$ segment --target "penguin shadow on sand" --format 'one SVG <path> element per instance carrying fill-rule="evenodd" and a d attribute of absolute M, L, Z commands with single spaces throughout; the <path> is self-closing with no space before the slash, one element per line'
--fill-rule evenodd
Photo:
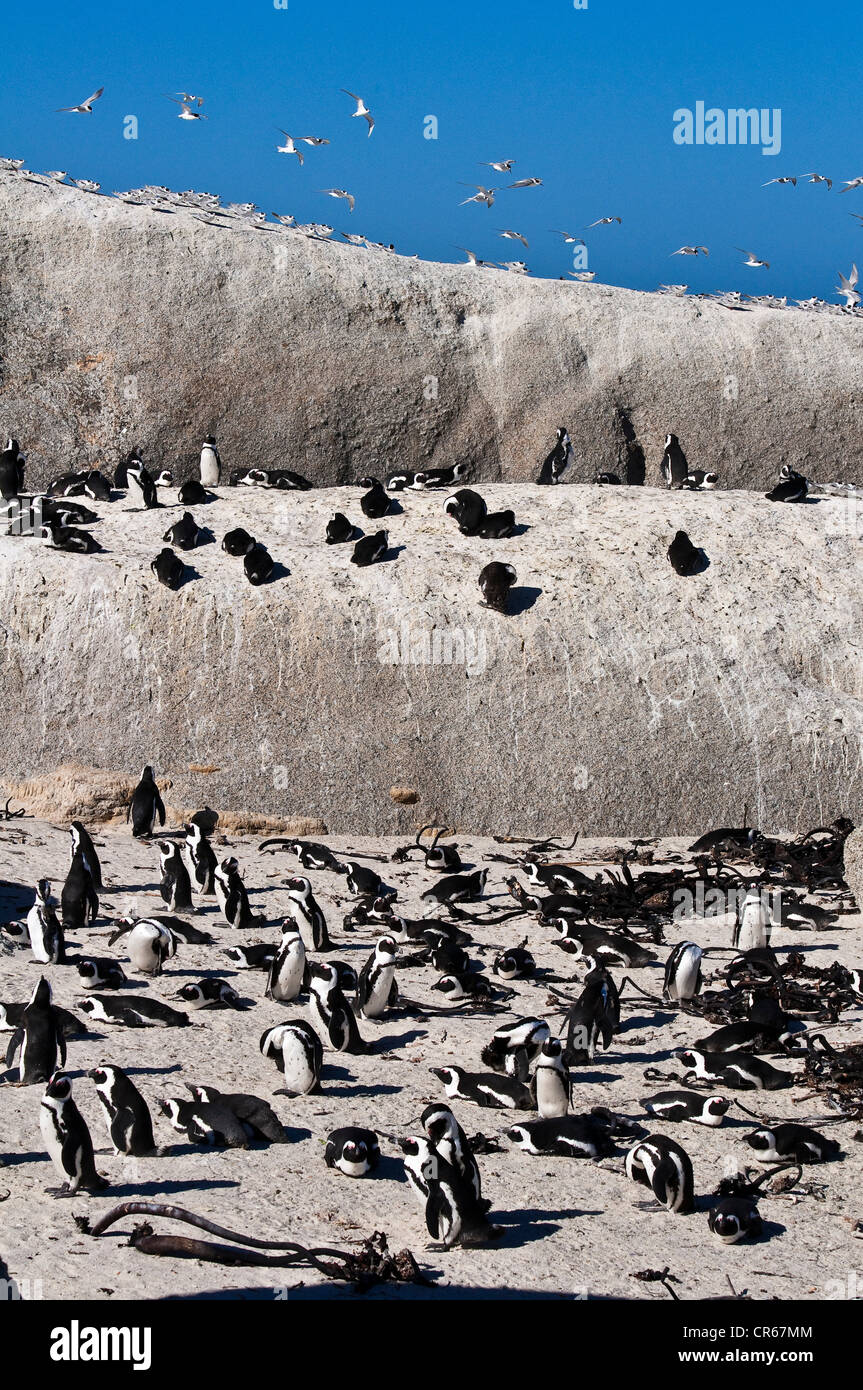
<path fill-rule="evenodd" d="M 506 612 L 508 616 L 518 616 L 532 608 L 542 594 L 542 589 L 534 586 L 516 585 L 509 592 L 507 599 Z"/>
<path fill-rule="evenodd" d="M 387 1034 L 367 1039 L 369 1043 L 369 1053 L 378 1056 L 394 1054 L 396 1049 L 402 1048 L 414 1041 L 427 1036 L 425 1029 L 415 1028 L 399 1034 Z"/>
<path fill-rule="evenodd" d="M 355 1083 L 353 1074 L 344 1068 L 324 1062 L 321 1078 L 323 1094 L 327 1097 L 356 1098 L 363 1096 L 374 1096 L 400 1093 L 402 1087 L 380 1083 L 365 1086 Z M 353 1083 L 346 1085 L 331 1085 L 333 1079 Z"/>
<path fill-rule="evenodd" d="M 257 588 L 264 588 L 289 577 L 291 572 L 287 567 L 278 560 L 274 560 L 272 569 L 266 579 L 260 584 L 251 586 Z"/>
<path fill-rule="evenodd" d="M 390 543 L 386 551 L 374 564 L 386 564 L 397 560 L 401 553 L 406 550 L 406 546 L 401 544 L 397 545 Z"/>
<path fill-rule="evenodd" d="M 140 1075 L 153 1076 L 166 1076 L 182 1072 L 183 1070 L 183 1064 L 178 1062 L 164 1067 L 136 1065 L 127 1065 L 123 1069 L 128 1076 Z"/>
<path fill-rule="evenodd" d="M 561 1223 L 572 1218 L 599 1216 L 603 1215 L 603 1211 L 576 1208 L 558 1209 L 543 1209 L 529 1208 L 510 1211 L 493 1208 L 489 1219 L 502 1228 L 501 1235 L 493 1244 L 495 1248 L 517 1248 L 548 1237 L 561 1229 Z"/>
<path fill-rule="evenodd" d="M 133 1198 L 138 1199 L 177 1192 L 194 1191 L 203 1191 L 241 1187 L 240 1182 L 227 1179 L 206 1179 L 194 1180 L 167 1179 L 161 1180 L 112 1184 L 104 1191 L 113 1199 Z M 214 1153 L 213 1149 L 206 1146 L 190 1144 L 165 1147 L 162 1151 L 164 1156 L 173 1156 L 179 1153 Z M 96 1150 L 98 1154 L 111 1152 L 108 1150 Z"/>
<path fill-rule="evenodd" d="M 174 592 L 178 592 L 192 582 L 202 578 L 200 572 L 185 559 L 183 559 L 183 572 L 182 577 Z M 181 552 L 184 556 L 190 552 Z"/>

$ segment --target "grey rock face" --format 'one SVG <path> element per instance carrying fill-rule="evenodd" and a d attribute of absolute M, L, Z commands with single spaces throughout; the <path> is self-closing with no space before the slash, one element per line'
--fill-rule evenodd
<path fill-rule="evenodd" d="M 845 843 L 844 852 L 845 878 L 857 901 L 858 909 L 863 910 L 863 829 L 856 829 L 848 837 Z"/>
<path fill-rule="evenodd" d="M 730 311 L 714 303 L 429 263 L 314 240 L 274 226 L 259 231 L 230 220 L 223 228 L 205 225 L 186 211 L 161 213 L 67 187 L 45 187 L 0 173 L 0 430 L 18 437 L 29 457 L 30 487 L 70 467 L 113 466 L 135 444 L 155 466 L 191 473 L 204 435 L 215 432 L 227 467 L 285 465 L 327 485 L 396 467 L 470 461 L 479 480 L 533 481 L 561 423 L 569 427 L 576 451 L 571 480 L 588 481 L 597 470 L 613 470 L 630 482 L 656 483 L 666 432 L 678 435 L 691 466 L 720 472 L 724 486 L 765 489 L 785 461 L 820 480 L 863 481 L 863 320 L 789 310 Z"/>
<path fill-rule="evenodd" d="M 170 781 L 172 804 L 322 819 L 332 833 L 401 833 L 432 820 L 478 833 L 693 834 L 719 824 L 737 824 L 747 803 L 751 825 L 798 832 L 863 810 L 863 727 L 859 643 L 863 545 L 840 498 L 784 507 L 745 493 L 691 494 L 633 488 L 496 486 L 482 487 L 491 511 L 511 507 L 528 530 L 503 542 L 465 538 L 443 514 L 444 493 L 402 494 L 403 513 L 386 518 L 391 558 L 362 570 L 350 563 L 351 546 L 325 546 L 325 522 L 338 509 L 360 524 L 359 488 L 256 494 L 237 487 L 194 514 L 217 538 L 185 556 L 196 573 L 176 594 L 159 585 L 148 566 L 179 506 L 129 512 L 126 501 L 94 505 L 104 555 L 53 553 L 30 538 L 0 538 L 0 720 L 0 770 L 7 785 L 73 762 L 136 778 L 144 762 Z M 260 540 L 289 574 L 255 590 L 219 544 L 225 531 L 239 524 Z M 481 608 L 476 576 L 489 559 L 512 564 L 518 573 L 507 615 Z M 703 574 L 680 578 L 666 559 L 668 543 L 683 528 L 710 560 Z"/>

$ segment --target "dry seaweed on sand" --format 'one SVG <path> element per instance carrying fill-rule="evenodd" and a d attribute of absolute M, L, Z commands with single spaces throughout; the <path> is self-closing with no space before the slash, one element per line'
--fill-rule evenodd
<path fill-rule="evenodd" d="M 145 1254 L 195 1259 L 218 1264 L 280 1267 L 311 1266 L 327 1278 L 353 1283 L 360 1292 L 380 1282 L 404 1282 L 431 1286 L 431 1282 L 421 1271 L 412 1253 L 406 1249 L 393 1254 L 389 1249 L 385 1233 L 377 1231 L 359 1242 L 357 1250 L 342 1250 L 326 1247 L 308 1248 L 291 1241 L 265 1241 L 229 1230 L 183 1208 L 158 1203 L 129 1201 L 114 1207 L 92 1227 L 87 1217 L 74 1217 L 79 1229 L 97 1238 L 124 1217 L 137 1214 L 174 1220 L 189 1224 L 232 1243 L 227 1245 L 173 1234 L 157 1234 L 147 1221 L 133 1227 L 128 1244 Z M 269 1255 L 264 1251 L 280 1251 L 284 1253 Z"/>

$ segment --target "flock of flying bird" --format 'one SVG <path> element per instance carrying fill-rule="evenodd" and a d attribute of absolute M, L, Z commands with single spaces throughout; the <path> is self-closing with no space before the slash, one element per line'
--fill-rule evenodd
<path fill-rule="evenodd" d="M 113 194 L 122 201 L 164 212 L 186 209 L 210 225 L 227 226 L 231 217 L 250 227 L 274 227 L 253 203 L 222 206 L 219 196 L 190 190 L 177 193 L 163 186 L 147 186 Z M 854 263 L 848 276 L 838 272 L 839 284 L 834 292 L 846 301 L 843 307 L 815 298 L 794 301 L 798 309 L 856 314 L 861 303 L 858 269 Z M 461 205 L 473 203 L 491 209 L 501 191 L 540 187 L 544 181 L 536 175 L 519 178 L 501 187 L 467 184 L 475 190 Z M 749 303 L 769 308 L 788 308 L 787 297 L 768 295 L 744 295 L 737 291 L 726 291 L 705 296 L 730 309 L 743 310 Z M 280 128 L 285 143 L 276 146 L 277 153 L 296 157 L 299 167 L 306 161 L 299 144 L 314 148 L 331 144 L 329 138 L 315 135 L 292 135 Z M 331 238 L 335 229 L 327 223 L 299 224 L 293 215 L 272 213 L 275 223 L 321 241 Z M 524 260 L 498 262 L 483 259 L 471 250 L 460 246 L 472 268 L 504 270 L 517 275 L 531 274 Z M 205 98 L 182 91 L 166 98 L 181 107 L 178 118 L 188 121 L 208 119 L 201 110 Z M 23 173 L 36 181 L 64 183 L 69 177 L 66 171 L 54 170 L 41 175 L 23 169 L 24 160 L 0 157 L 0 170 Z M 350 117 L 365 120 L 370 138 L 376 122 L 363 98 L 347 89 L 340 89 L 357 104 Z M 339 233 L 349 245 L 395 253 L 394 245 L 375 242 L 357 232 Z M 78 105 L 58 108 L 61 112 L 89 115 L 105 91 L 103 86 Z M 346 202 L 351 215 L 355 210 L 356 196 L 342 187 L 317 190 L 322 194 Z M 738 246 L 745 267 L 769 269 L 771 263 Z M 674 256 L 709 256 L 707 246 L 684 244 L 670 255 Z M 515 159 L 482 162 L 496 173 L 511 175 Z M 834 179 L 816 171 L 799 177 L 811 184 L 824 184 L 830 193 Z M 530 247 L 527 237 L 516 229 L 498 229 L 499 237 Z M 659 293 L 682 297 L 688 292 L 687 284 L 660 284 Z M 603 216 L 586 225 L 585 230 L 622 223 L 620 215 Z M 553 228 L 567 246 L 587 245 L 580 235 Z M 89 179 L 72 179 L 73 184 L 84 192 L 98 193 L 101 185 Z M 590 283 L 597 273 L 583 268 L 566 272 L 576 281 Z M 764 185 L 797 185 L 799 176 L 785 175 L 768 180 Z M 845 181 L 841 194 L 863 187 L 863 175 Z M 862 225 L 863 214 L 851 213 Z"/>
<path fill-rule="evenodd" d="M 845 818 L 792 839 L 772 838 L 746 826 L 709 831 L 680 855 L 662 854 L 651 840 L 622 845 L 610 866 L 592 875 L 568 857 L 577 842 L 498 840 L 479 868 L 443 829 L 428 826 L 387 855 L 335 853 L 327 845 L 294 838 L 266 839 L 258 853 L 295 855 L 301 871 L 284 879 L 289 908 L 275 939 L 257 939 L 277 926 L 253 912 L 236 857 L 215 854 L 218 813 L 204 807 L 181 829 L 165 831 L 166 811 L 151 767 L 146 766 L 127 809 L 133 837 L 160 850 L 162 911 L 114 919 L 108 946 L 122 946 L 135 973 L 159 981 L 186 949 L 216 947 L 218 922 L 209 914 L 206 932 L 186 919 L 215 905 L 223 928 L 239 933 L 221 953 L 236 971 L 264 972 L 264 1007 L 286 1010 L 261 1033 L 257 1048 L 289 1097 L 327 1090 L 326 1053 L 350 1056 L 362 1075 L 362 1058 L 387 1044 L 369 1041 L 367 1024 L 400 1015 L 419 1019 L 489 1016 L 497 1021 L 473 1071 L 468 1055 L 429 1069 L 444 1093 L 421 1113 L 422 1132 L 395 1136 L 374 1123 L 335 1129 L 326 1139 L 325 1163 L 353 1179 L 375 1174 L 383 1138 L 403 1157 L 405 1178 L 422 1205 L 428 1233 L 446 1247 L 482 1243 L 505 1234 L 490 1218 L 477 1156 L 501 1149 L 493 1136 L 469 1138 L 461 1123 L 477 1107 L 505 1112 L 507 1142 L 529 1154 L 596 1161 L 649 1190 L 653 1201 L 675 1215 L 706 1211 L 708 1228 L 725 1245 L 766 1236 L 758 1201 L 785 1188 L 764 1186 L 786 1169 L 823 1164 L 841 1157 L 840 1143 L 798 1119 L 759 1120 L 736 1096 L 818 1083 L 819 1068 L 849 1054 L 830 1046 L 823 1031 L 863 1001 L 863 973 L 835 963 L 824 970 L 808 967 L 792 945 L 783 957 L 770 945 L 773 930 L 817 932 L 836 924 L 847 903 L 842 850 L 852 824 Z M 71 861 L 58 904 L 41 878 L 29 913 L 0 927 L 5 951 L 30 948 L 35 963 L 61 971 L 74 967 L 83 993 L 76 1006 L 87 1022 L 54 1004 L 48 976 L 41 976 L 28 1002 L 0 1004 L 0 1026 L 11 1033 L 6 1067 L 18 1057 L 18 1086 L 45 1086 L 40 1115 L 42 1138 L 64 1184 L 56 1195 L 104 1191 L 110 1184 L 97 1170 L 91 1135 L 65 1074 L 66 1048 L 92 1024 L 136 1028 L 189 1026 L 189 1010 L 249 1008 L 230 983 L 212 970 L 175 991 L 171 1005 L 131 986 L 118 957 L 68 953 L 67 937 L 92 932 L 99 920 L 103 875 L 97 848 L 82 822 L 69 825 Z M 689 1014 L 705 1035 L 675 1053 L 680 1077 L 647 1069 L 643 1076 L 674 1083 L 641 1099 L 642 1117 L 598 1107 L 574 1110 L 600 1049 L 609 1049 L 621 1030 L 621 997 L 628 988 L 659 1006 L 658 1027 Z M 194 1144 L 236 1149 L 290 1139 L 268 1100 L 195 1082 L 158 1105 L 168 1124 Z M 732 1162 L 711 1199 L 697 1197 L 691 1155 L 663 1126 L 720 1128 L 734 1107 L 758 1122 L 744 1140 L 753 1157 L 770 1166 L 758 1176 Z M 158 1154 L 149 1104 L 127 1072 L 105 1060 L 90 1070 L 115 1155 Z M 682 891 L 718 899 L 717 918 L 734 900 L 735 923 L 726 946 L 703 948 L 690 939 L 667 952 L 661 997 L 631 976 L 661 963 L 658 953 Z M 373 948 L 360 971 L 333 956 L 339 944 L 312 884 L 317 875 L 334 875 L 352 901 L 341 925 L 343 947 L 368 939 Z M 564 976 L 536 964 L 529 938 L 555 946 L 586 973 Z M 413 889 L 413 860 L 429 880 L 419 897 L 425 916 L 407 917 L 388 872 Z M 860 1117 L 839 1088 L 821 1087 L 822 1126 Z M 442 1003 L 416 1001 L 404 991 L 405 973 L 420 970 Z M 510 923 L 510 946 L 476 941 L 475 929 Z M 718 973 L 705 975 L 709 952 L 731 957 Z M 489 885 L 489 866 L 505 865 L 503 884 Z M 490 975 L 475 957 L 494 952 Z M 488 901 L 503 891 L 505 906 Z"/>

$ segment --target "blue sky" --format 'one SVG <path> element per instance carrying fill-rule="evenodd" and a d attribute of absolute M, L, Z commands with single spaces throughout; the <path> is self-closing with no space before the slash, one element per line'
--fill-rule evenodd
<path fill-rule="evenodd" d="M 64 168 L 111 191 L 149 182 L 200 189 L 366 235 L 431 260 L 461 260 L 460 245 L 490 260 L 525 259 L 534 275 L 557 277 L 573 267 L 572 252 L 549 229 L 562 228 L 587 238 L 589 267 L 604 282 L 652 290 L 662 281 L 687 282 L 694 291 L 735 289 L 832 299 L 837 275 L 863 256 L 863 226 L 848 214 L 863 211 L 863 188 L 839 196 L 841 181 L 863 174 L 859 8 L 847 2 L 696 5 L 690 0 L 591 0 L 580 10 L 570 0 L 413 4 L 365 3 L 252 0 L 117 5 L 49 2 L 36 7 L 6 7 L 0 154 L 24 158 L 32 169 Z M 766 156 L 758 145 L 677 145 L 672 138 L 676 109 L 779 108 L 782 152 Z M 514 177 L 541 176 L 543 187 L 501 193 L 492 209 L 458 203 L 472 191 L 460 183 L 510 181 L 479 162 L 515 158 Z M 331 145 L 304 149 L 306 164 L 277 153 L 278 129 L 329 137 Z M 204 95 L 207 121 L 181 122 L 164 95 L 182 89 Z M 769 178 L 814 171 L 828 174 L 835 184 L 760 187 Z M 370 140 L 342 86 L 363 95 L 378 122 Z M 81 101 L 101 84 L 106 90 L 91 116 L 56 114 L 55 108 Z M 344 187 L 358 198 L 355 213 L 317 190 Z M 669 256 L 683 243 L 708 245 L 709 260 Z M 771 262 L 770 270 L 743 268 L 737 245 Z M 495 235 L 503 227 L 526 234 L 530 250 Z M 586 224 L 602 216 L 621 216 L 624 222 L 586 232 Z M 138 140 L 123 139 L 123 118 L 138 117 Z M 437 116 L 438 140 L 424 139 L 424 118 Z"/>

